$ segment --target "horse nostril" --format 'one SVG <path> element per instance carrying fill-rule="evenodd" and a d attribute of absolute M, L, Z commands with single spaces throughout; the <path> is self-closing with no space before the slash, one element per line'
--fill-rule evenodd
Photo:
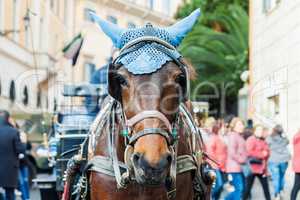
<path fill-rule="evenodd" d="M 172 155 L 170 153 L 169 156 L 168 154 L 166 158 L 168 162 L 170 165 L 172 161 Z"/>
<path fill-rule="evenodd" d="M 134 153 L 132 158 L 134 163 L 137 163 L 139 161 L 140 157 L 141 157 L 139 153 Z"/>

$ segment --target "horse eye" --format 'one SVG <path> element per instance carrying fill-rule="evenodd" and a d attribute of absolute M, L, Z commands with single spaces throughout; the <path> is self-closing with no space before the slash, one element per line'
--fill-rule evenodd
<path fill-rule="evenodd" d="M 120 85 L 124 86 L 128 86 L 128 83 L 126 79 L 124 79 L 126 78 L 119 74 L 116 74 L 116 78 L 118 81 Z"/>
<path fill-rule="evenodd" d="M 185 81 L 185 76 L 182 74 L 179 75 L 175 78 L 175 82 L 181 85 L 183 85 Z"/>

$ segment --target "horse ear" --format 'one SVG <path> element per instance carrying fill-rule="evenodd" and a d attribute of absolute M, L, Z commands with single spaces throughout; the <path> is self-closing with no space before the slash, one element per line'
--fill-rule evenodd
<path fill-rule="evenodd" d="M 173 45 L 178 46 L 179 46 L 182 41 L 187 34 L 191 31 L 194 25 L 197 21 L 197 20 L 200 15 L 200 10 L 199 8 L 194 11 L 188 16 L 171 26 L 165 29 L 171 34 L 171 35 L 173 38 Z"/>
<path fill-rule="evenodd" d="M 111 96 L 118 101 L 121 102 L 121 83 L 120 85 L 119 80 L 116 75 L 116 71 L 112 63 L 110 63 L 108 71 L 108 92 L 110 95 Z"/>
<path fill-rule="evenodd" d="M 96 22 L 101 28 L 104 33 L 112 40 L 113 44 L 116 48 L 121 48 L 120 40 L 121 38 L 122 33 L 126 31 L 126 29 L 123 29 L 119 27 L 115 24 L 109 22 L 101 19 L 101 18 L 94 13 L 92 12 L 89 13 L 89 14 L 94 22 Z"/>

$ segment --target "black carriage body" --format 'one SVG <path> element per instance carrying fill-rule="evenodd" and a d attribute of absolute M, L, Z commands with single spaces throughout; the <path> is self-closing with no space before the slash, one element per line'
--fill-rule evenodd
<path fill-rule="evenodd" d="M 59 192 L 63 192 L 64 186 L 64 175 L 67 168 L 68 161 L 75 155 L 78 154 L 81 145 L 87 137 L 90 127 L 92 123 L 96 116 L 97 112 L 93 112 L 95 106 L 98 106 L 98 102 L 106 96 L 106 90 L 103 85 L 88 85 L 72 86 L 74 85 L 65 86 L 63 96 L 71 98 L 81 97 L 83 100 L 80 101 L 76 100 L 71 100 L 66 104 L 60 106 L 60 112 L 56 116 L 57 121 L 53 125 L 54 132 L 49 141 L 50 156 L 51 154 L 54 161 L 54 174 L 56 177 L 56 190 Z M 83 150 L 83 154 L 86 155 L 87 149 L 87 145 L 85 145 Z M 95 103 L 91 103 L 91 99 L 97 99 L 97 105 Z"/>

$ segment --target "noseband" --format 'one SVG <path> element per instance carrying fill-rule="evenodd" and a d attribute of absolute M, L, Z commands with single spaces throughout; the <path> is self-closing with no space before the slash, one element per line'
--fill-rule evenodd
<path fill-rule="evenodd" d="M 132 132 L 132 127 L 136 124 L 146 119 L 150 118 L 154 118 L 158 119 L 163 122 L 166 127 L 167 131 L 165 129 L 161 128 L 147 128 L 134 134 L 131 134 L 131 136 L 129 139 L 129 145 L 133 145 L 138 139 L 144 136 L 152 134 L 157 134 L 162 136 L 165 138 L 169 145 L 172 145 L 174 142 L 175 137 L 176 139 L 176 135 L 174 135 L 175 131 L 172 131 L 172 126 L 171 124 L 164 114 L 156 110 L 146 110 L 148 111 L 143 111 L 126 121 L 127 130 L 130 130 L 128 131 L 123 132 L 123 136 L 128 136 L 127 132 L 128 133 Z M 172 137 L 170 137 L 170 133 L 172 133 Z"/>

